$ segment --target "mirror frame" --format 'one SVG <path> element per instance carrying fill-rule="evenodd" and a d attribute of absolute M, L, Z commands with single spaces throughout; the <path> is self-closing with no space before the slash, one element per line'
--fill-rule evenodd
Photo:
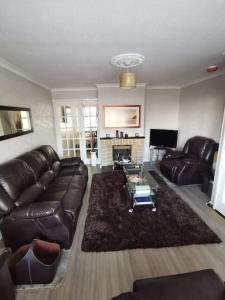
<path fill-rule="evenodd" d="M 0 106 L 0 112 L 1 110 L 10 111 L 25 111 L 29 112 L 30 121 L 31 129 L 23 132 L 17 133 L 9 134 L 2 136 L 0 136 L 0 141 L 16 137 L 27 134 L 32 133 L 34 131 L 33 129 L 31 113 L 31 109 L 29 108 L 20 107 L 6 106 Z"/>

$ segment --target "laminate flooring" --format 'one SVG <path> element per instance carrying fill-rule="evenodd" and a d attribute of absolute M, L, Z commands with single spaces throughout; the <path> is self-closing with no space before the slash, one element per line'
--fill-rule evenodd
<path fill-rule="evenodd" d="M 68 300 L 72 299 L 79 300 L 109 300 L 113 297 L 123 292 L 132 290 L 132 284 L 134 280 L 149 277 L 154 277 L 179 273 L 199 270 L 207 268 L 213 268 L 225 282 L 225 219 L 218 214 L 206 205 L 208 200 L 206 195 L 202 193 L 198 185 L 177 187 L 171 183 L 171 186 L 183 200 L 189 204 L 199 215 L 218 235 L 224 242 L 219 244 L 196 245 L 155 249 L 143 249 L 119 251 L 115 252 L 86 253 L 81 251 L 81 244 L 83 236 L 85 222 L 87 213 L 92 174 L 99 171 L 99 169 L 89 169 L 89 180 L 77 226 L 76 232 L 72 247 L 72 251 L 66 275 L 61 285 L 54 289 L 46 289 L 21 291 L 17 293 L 17 300 Z"/>

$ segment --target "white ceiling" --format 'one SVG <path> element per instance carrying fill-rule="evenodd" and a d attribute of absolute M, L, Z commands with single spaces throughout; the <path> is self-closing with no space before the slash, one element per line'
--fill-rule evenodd
<path fill-rule="evenodd" d="M 208 65 L 219 64 L 221 68 L 225 67 L 225 58 L 222 54 L 225 50 L 225 0 L 112 0 L 38 0 L 0 0 L 0 57 L 29 73 L 37 80 L 51 88 L 60 88 L 90 86 L 101 83 L 116 83 L 121 70 L 109 64 L 112 56 L 127 52 L 135 52 L 145 55 L 146 61 L 135 69 L 138 75 L 138 81 L 148 83 L 154 86 L 179 86 L 206 76 L 205 70 Z"/>

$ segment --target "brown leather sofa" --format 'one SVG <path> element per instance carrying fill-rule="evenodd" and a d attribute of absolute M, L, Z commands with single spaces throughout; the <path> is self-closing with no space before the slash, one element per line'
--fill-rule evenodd
<path fill-rule="evenodd" d="M 195 136 L 187 141 L 182 151 L 167 150 L 160 164 L 160 169 L 163 175 L 171 181 L 178 185 L 196 184 L 200 184 L 203 180 L 203 176 L 211 172 L 211 169 L 215 151 L 218 149 L 218 144 L 213 140 L 209 138 L 199 136 Z"/>
<path fill-rule="evenodd" d="M 82 200 L 85 190 L 88 177 L 88 173 L 87 168 L 80 158 L 72 158 L 60 160 L 57 154 L 51 146 L 45 145 L 1 165 L 0 166 L 0 218 L 3 219 L 0 226 L 5 245 L 15 250 L 22 245 L 30 243 L 33 239 L 37 238 L 51 242 L 59 243 L 62 248 L 69 248 L 72 242 L 80 209 L 82 204 Z"/>
<path fill-rule="evenodd" d="M 225 285 L 213 270 L 209 269 L 205 270 L 194 272 L 169 276 L 139 280 L 135 281 L 133 287 L 133 292 L 124 293 L 112 299 L 113 300 L 225 300 Z"/>
<path fill-rule="evenodd" d="M 15 292 L 14 287 L 10 274 L 8 267 L 8 257 L 10 254 L 10 252 L 6 249 L 0 249 L 0 299 L 3 300 L 14 300 L 15 298 Z"/>

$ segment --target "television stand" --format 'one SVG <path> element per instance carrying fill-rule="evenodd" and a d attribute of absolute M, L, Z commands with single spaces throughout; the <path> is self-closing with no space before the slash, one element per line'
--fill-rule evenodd
<path fill-rule="evenodd" d="M 162 156 L 163 156 L 164 153 L 160 153 L 163 151 L 164 152 L 167 150 L 171 149 L 171 148 L 159 146 L 150 146 L 150 162 L 155 162 L 160 161 Z"/>

